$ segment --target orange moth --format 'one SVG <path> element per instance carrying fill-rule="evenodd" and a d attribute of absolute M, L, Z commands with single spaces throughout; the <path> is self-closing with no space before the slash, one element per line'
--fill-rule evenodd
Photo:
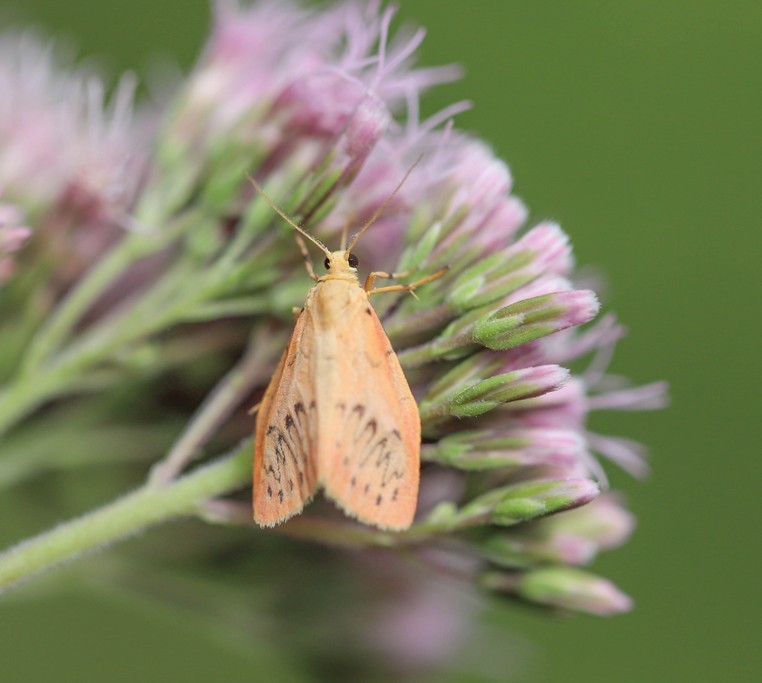
<path fill-rule="evenodd" d="M 375 279 L 405 275 L 371 271 L 362 287 L 357 276 L 358 258 L 351 252 L 360 236 L 374 223 L 406 178 L 346 246 L 346 228 L 342 234 L 341 249 L 331 252 L 324 244 L 297 225 L 254 184 L 272 207 L 293 227 L 310 276 L 315 282 L 296 320 L 295 329 L 260 404 L 256 428 L 253 479 L 253 518 L 260 526 L 274 526 L 299 513 L 320 487 L 345 513 L 363 522 L 383 529 L 400 530 L 410 527 L 416 510 L 419 481 L 421 430 L 417 405 L 392 346 L 370 302 L 371 295 L 384 292 L 409 291 L 444 274 L 446 268 L 414 283 L 374 288 Z M 314 273 L 303 236 L 324 251 L 326 274 L 319 277 Z"/>

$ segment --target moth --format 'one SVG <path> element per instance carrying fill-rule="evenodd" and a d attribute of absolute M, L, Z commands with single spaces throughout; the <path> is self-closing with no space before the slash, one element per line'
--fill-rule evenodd
<path fill-rule="evenodd" d="M 260 526 L 271 527 L 299 513 L 319 488 L 348 515 L 364 523 L 388 530 L 404 530 L 411 525 L 417 504 L 419 482 L 421 429 L 417 405 L 399 362 L 369 298 L 383 292 L 410 291 L 445 274 L 446 267 L 414 283 L 375 287 L 375 279 L 398 277 L 406 273 L 370 272 L 362 286 L 357 276 L 358 258 L 352 251 L 361 235 L 370 227 L 403 183 L 408 174 L 346 247 L 347 230 L 342 231 L 341 248 L 333 252 L 289 218 L 254 184 L 267 201 L 297 232 L 295 236 L 310 276 L 315 282 L 297 316 L 294 331 L 259 406 L 256 429 L 253 475 L 253 518 Z M 303 237 L 313 242 L 325 255 L 325 275 L 316 276 Z"/>

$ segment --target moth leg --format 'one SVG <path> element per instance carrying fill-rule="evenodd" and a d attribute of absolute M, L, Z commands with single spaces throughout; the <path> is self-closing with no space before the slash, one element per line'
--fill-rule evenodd
<path fill-rule="evenodd" d="M 247 412 L 248 415 L 252 415 L 256 414 L 259 410 L 262 404 L 260 402 L 256 404 Z"/>
<path fill-rule="evenodd" d="M 295 234 L 294 236 L 301 253 L 304 259 L 305 267 L 311 279 L 317 282 L 318 278 L 315 274 L 311 258 L 304 240 L 301 235 Z"/>
<path fill-rule="evenodd" d="M 411 273 L 411 270 L 393 273 L 389 273 L 384 271 L 374 271 L 368 274 L 363 288 L 368 292 L 372 291 L 374 287 L 375 281 L 378 278 L 386 278 L 393 279 L 405 277 Z"/>
<path fill-rule="evenodd" d="M 437 279 L 445 274 L 449 270 L 449 266 L 445 266 L 434 273 L 417 281 L 407 284 L 400 284 L 368 289 L 368 283 L 372 287 L 375 277 L 371 276 L 387 276 L 387 274 L 371 273 L 366 281 L 366 290 L 369 295 L 380 293 L 408 291 L 415 296 L 413 290 L 422 285 Z"/>

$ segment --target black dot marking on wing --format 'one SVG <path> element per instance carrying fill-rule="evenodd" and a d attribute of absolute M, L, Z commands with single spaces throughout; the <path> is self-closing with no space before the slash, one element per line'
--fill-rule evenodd
<path fill-rule="evenodd" d="M 370 484 L 366 483 L 363 490 L 364 494 L 368 494 L 370 488 Z"/>
<path fill-rule="evenodd" d="M 294 489 L 294 484 L 292 479 L 290 478 L 289 477 L 288 482 L 289 492 L 292 492 Z"/>
<path fill-rule="evenodd" d="M 398 496 L 399 489 L 396 486 L 393 491 L 391 499 L 392 501 L 396 501 Z"/>
<path fill-rule="evenodd" d="M 283 489 L 281 489 L 278 491 L 278 495 L 280 503 L 283 503 L 284 501 L 284 493 Z"/>
<path fill-rule="evenodd" d="M 269 484 L 267 487 L 267 492 L 269 497 L 272 497 L 273 493 L 272 487 Z"/>
<path fill-rule="evenodd" d="M 375 502 L 376 506 L 380 506 L 381 503 L 383 499 L 381 495 L 377 495 Z"/>
<path fill-rule="evenodd" d="M 366 314 L 370 316 L 371 314 L 372 316 L 372 312 L 369 306 L 365 310 Z"/>
<path fill-rule="evenodd" d="M 356 477 L 352 476 L 350 480 L 350 485 L 353 489 L 356 486 L 357 482 Z"/>
<path fill-rule="evenodd" d="M 399 440 L 401 440 L 401 435 L 399 431 L 395 428 L 396 429 L 393 429 L 391 433 L 395 437 Z"/>

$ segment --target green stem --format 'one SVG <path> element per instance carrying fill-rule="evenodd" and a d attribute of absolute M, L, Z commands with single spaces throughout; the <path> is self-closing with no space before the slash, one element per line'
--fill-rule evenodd
<path fill-rule="evenodd" d="M 333 546 L 356 548 L 369 547 L 380 547 L 391 548 L 417 545 L 434 538 L 440 533 L 448 531 L 449 527 L 422 522 L 402 531 L 386 531 L 352 522 L 300 515 L 273 529 L 273 532 L 290 537 Z"/>
<path fill-rule="evenodd" d="M 49 328 L 44 328 L 34 342 L 20 372 L 0 392 L 0 435 L 46 402 L 65 394 L 72 394 L 82 389 L 83 379 L 91 376 L 97 363 L 129 345 L 171 326 L 184 316 L 203 295 L 203 289 L 193 290 L 178 300 L 172 300 L 171 294 L 178 292 L 177 284 L 189 275 L 182 266 L 174 268 L 137 303 L 121 311 L 117 317 L 106 319 L 80 335 L 78 339 L 43 364 L 39 365 L 68 333 L 68 329 L 91 302 L 96 293 L 90 286 L 103 286 L 109 278 L 105 270 L 112 274 L 121 271 L 116 261 L 128 266 L 130 261 L 118 246 L 103 262 L 111 262 L 104 271 L 98 265 L 69 299 L 65 300 L 60 311 Z M 169 297 L 170 303 L 161 300 Z"/>
<path fill-rule="evenodd" d="M 472 339 L 470 326 L 469 328 L 450 337 L 439 337 L 430 342 L 402 350 L 397 355 L 399 361 L 403 368 L 414 368 L 439 359 L 448 352 L 475 345 Z"/>
<path fill-rule="evenodd" d="M 346 519 L 326 518 L 300 514 L 271 529 L 262 529 L 263 533 L 275 534 L 325 545 L 349 548 L 360 548 L 373 546 L 389 548 L 406 544 L 406 532 L 390 532 L 359 524 Z M 212 524 L 238 526 L 247 526 L 258 528 L 253 519 L 251 505 L 227 499 L 208 500 L 199 512 L 199 517 Z"/>
<path fill-rule="evenodd" d="M 186 429 L 173 446 L 168 455 L 153 468 L 149 480 L 152 485 L 165 485 L 179 474 L 197 455 L 200 449 L 219 426 L 264 377 L 268 366 L 272 364 L 272 355 L 273 345 L 267 342 L 267 334 L 260 329 L 254 333 L 244 355 L 237 365 L 228 372 L 207 397 L 189 423 Z"/>
<path fill-rule="evenodd" d="M 136 258 L 136 243 L 139 237 L 144 240 L 146 236 L 130 234 L 120 242 L 94 266 L 89 273 L 75 288 L 59 306 L 49 321 L 39 332 L 30 346 L 23 363 L 22 371 L 26 372 L 38 366 L 68 335 L 75 324 L 104 290 Z"/>
<path fill-rule="evenodd" d="M 175 420 L 167 420 L 158 424 L 153 422 L 140 425 L 107 423 L 102 425 L 81 424 L 69 411 L 48 419 L 45 429 L 30 428 L 0 444 L 0 494 L 26 480 L 47 471 L 62 471 L 88 467 L 113 467 L 122 463 L 137 463 L 158 452 L 164 452 L 181 425 Z M 73 424 L 65 423 L 67 416 Z M 136 443 L 140 443 L 140 449 L 135 448 Z"/>
<path fill-rule="evenodd" d="M 60 346 L 80 319 L 92 305 L 107 289 L 134 262 L 160 250 L 180 236 L 199 217 L 193 212 L 188 212 L 160 230 L 147 234 L 134 232 L 128 234 L 98 261 L 59 305 L 48 322 L 38 333 L 29 348 L 23 362 L 22 373 L 35 369 Z"/>
<path fill-rule="evenodd" d="M 61 379 L 53 370 L 30 381 L 19 378 L 0 389 L 0 435 L 17 422 L 42 404 L 52 396 L 56 395 L 58 389 L 62 384 Z"/>
<path fill-rule="evenodd" d="M 251 465 L 251 443 L 247 440 L 231 453 L 177 480 L 165 488 L 145 486 L 113 502 L 15 546 L 0 555 L 0 592 L 53 567 L 110 544 L 155 524 L 193 515 L 206 499 L 232 491 L 244 485 L 250 477 Z"/>
<path fill-rule="evenodd" d="M 270 533 L 330 546 L 350 548 L 380 547 L 389 548 L 399 548 L 418 545 L 444 537 L 454 532 L 485 524 L 489 516 L 480 512 L 441 519 L 428 519 L 415 524 L 408 529 L 399 531 L 388 531 L 356 522 L 347 518 L 326 518 L 304 514 L 298 515 L 271 529 L 264 529 L 263 533 Z M 211 524 L 218 524 L 257 527 L 252 517 L 251 505 L 226 499 L 206 501 L 197 514 Z"/>

